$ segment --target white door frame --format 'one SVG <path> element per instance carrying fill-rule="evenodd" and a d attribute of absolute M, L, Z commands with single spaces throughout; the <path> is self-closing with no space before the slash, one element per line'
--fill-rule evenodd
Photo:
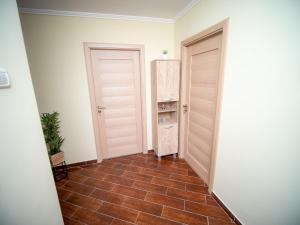
<path fill-rule="evenodd" d="M 222 32 L 222 41 L 220 57 L 219 70 L 218 93 L 217 97 L 216 112 L 216 117 L 215 121 L 213 139 L 210 169 L 208 186 L 210 194 L 212 190 L 215 172 L 215 168 L 216 160 L 218 139 L 219 129 L 219 123 L 220 119 L 222 98 L 224 78 L 224 74 L 225 56 L 227 41 L 228 32 L 228 28 L 229 18 L 223 21 L 206 29 L 203 31 L 181 42 L 182 73 L 181 80 L 181 106 L 188 104 L 187 99 L 187 92 L 188 94 L 187 85 L 187 70 L 186 72 L 187 64 L 187 48 L 191 45 L 196 43 L 217 33 Z M 181 107 L 180 114 L 180 134 L 179 147 L 180 151 L 179 154 L 180 158 L 184 158 L 185 148 L 187 141 L 185 130 L 188 122 L 186 120 L 187 117 L 183 107 Z"/>
<path fill-rule="evenodd" d="M 146 100 L 146 95 L 145 72 L 145 66 L 144 47 L 143 45 L 123 44 L 111 44 L 103 43 L 83 42 L 86 66 L 90 98 L 93 123 L 97 154 L 97 161 L 102 163 L 104 153 L 104 149 L 101 149 L 100 136 L 100 132 L 98 120 L 97 105 L 96 103 L 94 83 L 92 67 L 91 50 L 120 50 L 139 51 L 140 72 L 140 76 L 141 104 L 142 104 L 141 108 L 142 116 L 141 114 L 142 122 L 141 120 L 142 128 L 142 151 L 144 154 L 148 154 L 147 143 L 147 131 Z"/>

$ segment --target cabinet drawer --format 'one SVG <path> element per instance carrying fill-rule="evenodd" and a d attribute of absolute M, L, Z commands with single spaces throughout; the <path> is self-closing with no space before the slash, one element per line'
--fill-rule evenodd
<path fill-rule="evenodd" d="M 173 154 L 178 152 L 178 124 L 176 123 L 177 124 L 159 125 L 158 126 L 158 156 Z"/>

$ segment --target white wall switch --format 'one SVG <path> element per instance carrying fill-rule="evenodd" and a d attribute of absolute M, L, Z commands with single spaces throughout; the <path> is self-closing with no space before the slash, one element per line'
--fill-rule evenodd
<path fill-rule="evenodd" d="M 4 69 L 0 68 L 0 88 L 9 88 L 10 86 L 10 82 L 8 72 Z"/>

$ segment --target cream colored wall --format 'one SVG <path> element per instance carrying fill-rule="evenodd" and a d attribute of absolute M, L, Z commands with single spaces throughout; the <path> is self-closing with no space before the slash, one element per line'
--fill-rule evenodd
<path fill-rule="evenodd" d="M 58 199 L 45 144 L 43 136 L 35 97 L 29 70 L 16 2 L 9 0 L 1 0 L 0 5 L 0 68 L 6 69 L 10 75 L 11 87 L 7 89 L 0 89 L 0 176 L 1 180 L 0 189 L 0 224 L 7 225 L 18 225 L 22 224 L 39 225 L 63 225 Z"/>
<path fill-rule="evenodd" d="M 62 123 L 62 134 L 66 139 L 64 146 L 67 163 L 96 159 L 96 150 L 93 129 L 85 63 L 83 48 L 83 42 L 117 43 L 136 44 L 141 44 L 145 45 L 146 86 L 148 150 L 152 148 L 151 115 L 150 61 L 160 57 L 163 49 L 168 49 L 171 58 L 173 56 L 174 42 L 174 24 L 115 20 L 90 18 L 70 17 L 37 15 L 21 14 L 21 21 L 32 75 L 40 113 L 44 112 L 59 111 Z"/>
<path fill-rule="evenodd" d="M 176 55 L 179 56 L 181 41 L 228 17 L 230 18 L 228 48 L 226 64 L 223 108 L 222 113 L 215 179 L 213 191 L 240 220 L 245 225 L 274 225 L 278 224 L 291 225 L 299 224 L 300 218 L 300 198 L 299 194 L 300 186 L 299 167 L 300 151 L 300 90 L 299 86 L 300 82 L 300 31 L 299 27 L 300 15 L 300 1 L 268 1 L 202 0 L 188 14 L 176 22 L 175 29 Z"/>

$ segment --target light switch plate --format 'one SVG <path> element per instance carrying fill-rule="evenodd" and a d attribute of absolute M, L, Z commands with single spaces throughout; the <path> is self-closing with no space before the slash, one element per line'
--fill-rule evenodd
<path fill-rule="evenodd" d="M 4 69 L 0 68 L 0 88 L 9 88 L 10 86 L 10 82 L 8 72 Z"/>

